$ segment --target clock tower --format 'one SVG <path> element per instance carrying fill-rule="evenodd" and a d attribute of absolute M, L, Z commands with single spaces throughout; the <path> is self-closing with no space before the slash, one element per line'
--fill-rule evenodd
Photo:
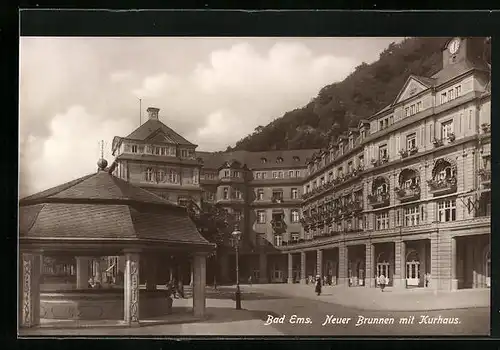
<path fill-rule="evenodd" d="M 447 41 L 443 49 L 443 70 L 450 66 L 456 65 L 465 61 L 474 62 L 481 58 L 482 49 L 481 48 L 482 42 L 481 38 L 463 37 L 454 37 Z"/>

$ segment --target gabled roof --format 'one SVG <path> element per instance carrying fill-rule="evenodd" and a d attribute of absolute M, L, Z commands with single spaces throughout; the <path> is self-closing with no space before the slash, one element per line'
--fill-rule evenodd
<path fill-rule="evenodd" d="M 162 132 L 165 139 L 164 142 L 176 143 L 180 145 L 197 146 L 192 143 L 170 128 L 160 121 L 158 120 L 150 119 L 124 138 L 128 139 L 141 141 L 145 141 L 152 137 L 156 136 Z"/>
<path fill-rule="evenodd" d="M 419 93 L 424 90 L 432 87 L 433 85 L 433 79 L 429 78 L 423 78 L 418 76 L 412 75 L 410 75 L 394 100 L 394 101 L 391 106 L 396 104 L 397 103 L 398 103 L 402 96 L 406 91 L 408 87 L 412 82 L 413 81 L 415 81 L 424 87 L 423 88 L 422 90 L 417 92 L 413 95 L 413 94 L 406 98 L 405 99 L 409 98 Z"/>

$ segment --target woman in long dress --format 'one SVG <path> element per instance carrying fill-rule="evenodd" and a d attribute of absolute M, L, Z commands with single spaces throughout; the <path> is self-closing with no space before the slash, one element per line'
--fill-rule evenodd
<path fill-rule="evenodd" d="M 320 293 L 321 294 L 322 287 L 321 280 L 320 276 L 318 275 L 317 274 L 316 279 L 315 291 L 319 297 Z"/>

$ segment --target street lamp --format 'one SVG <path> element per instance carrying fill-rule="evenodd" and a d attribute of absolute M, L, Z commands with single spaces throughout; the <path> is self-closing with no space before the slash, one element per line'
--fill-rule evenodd
<path fill-rule="evenodd" d="M 232 235 L 234 239 L 233 241 L 235 246 L 236 260 L 236 290 L 235 294 L 236 308 L 237 310 L 241 310 L 241 294 L 239 282 L 239 243 L 241 236 L 241 231 L 239 231 L 238 226 L 236 223 L 233 233 L 232 231 Z"/>

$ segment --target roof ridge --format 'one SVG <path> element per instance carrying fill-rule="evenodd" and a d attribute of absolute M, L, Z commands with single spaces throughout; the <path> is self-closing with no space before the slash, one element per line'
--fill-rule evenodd
<path fill-rule="evenodd" d="M 97 174 L 98 173 L 93 173 L 81 177 L 77 179 L 72 180 L 57 186 L 52 187 L 42 191 L 20 199 L 19 201 L 25 201 L 34 199 L 45 198 L 51 197 L 60 193 L 83 182 L 84 181 Z M 56 192 L 51 193 L 49 191 L 57 190 L 55 189 L 60 189 Z M 47 192 L 51 194 L 45 195 L 43 194 Z"/>

